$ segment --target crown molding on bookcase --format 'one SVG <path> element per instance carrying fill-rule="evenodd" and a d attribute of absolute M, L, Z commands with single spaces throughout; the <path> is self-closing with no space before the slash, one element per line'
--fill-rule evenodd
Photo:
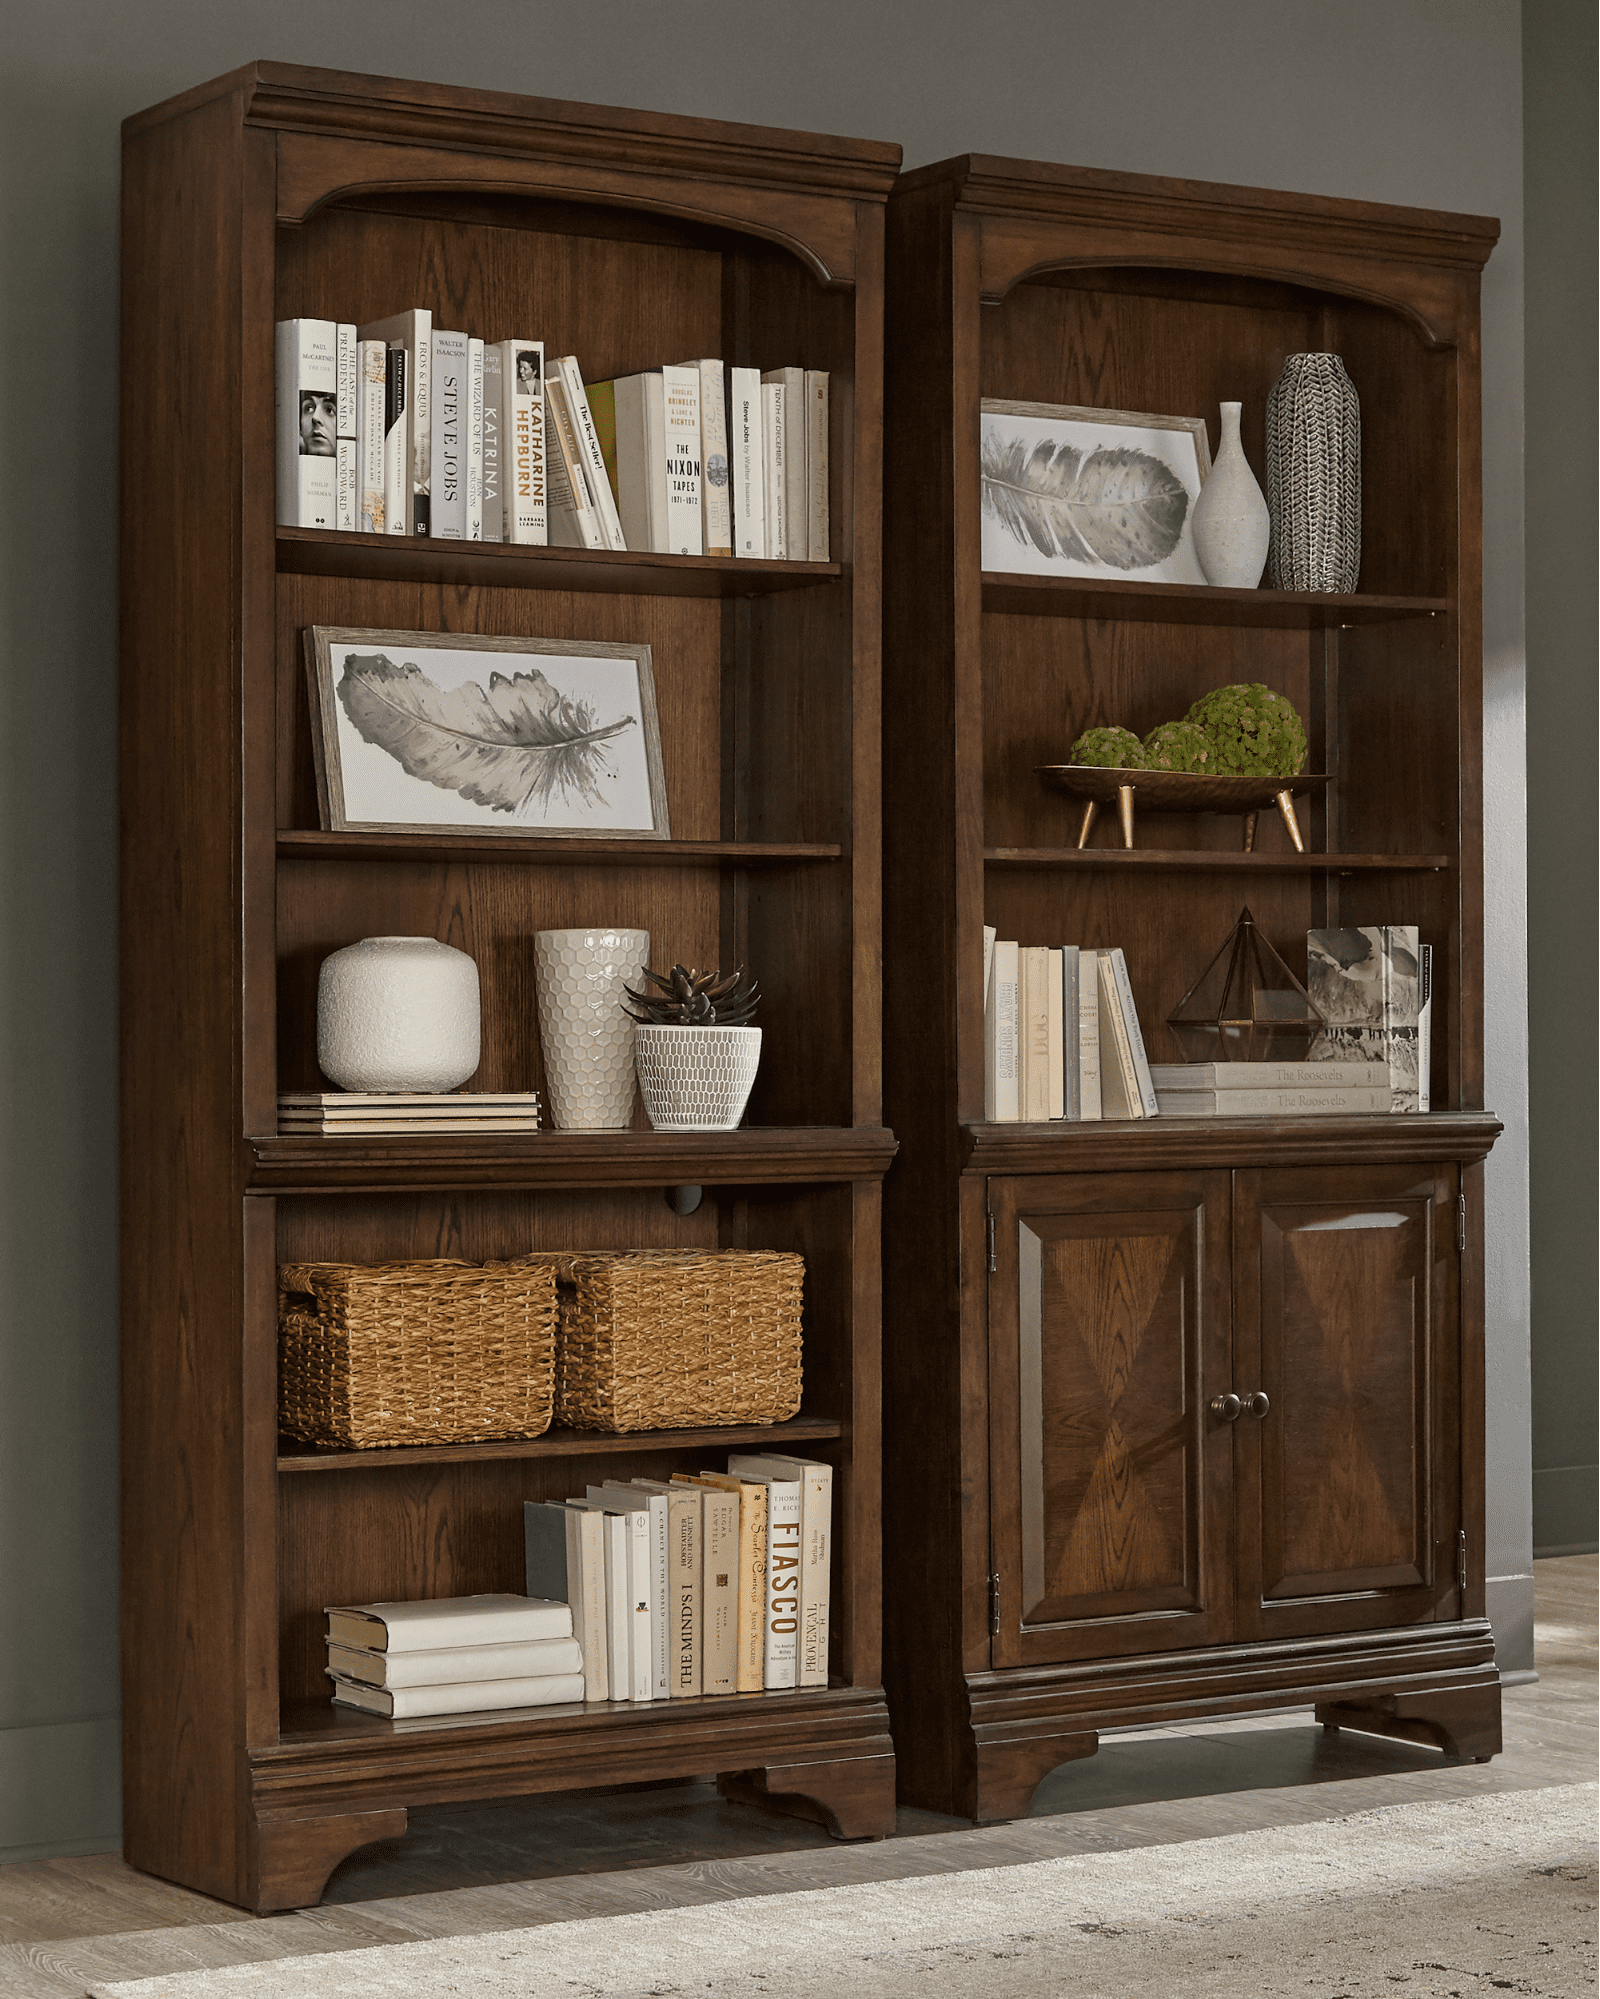
<path fill-rule="evenodd" d="M 1463 289 L 1475 296 L 1477 277 L 1499 237 L 1498 220 L 1395 206 L 968 154 L 909 172 L 900 179 L 902 189 L 945 184 L 960 210 L 984 216 L 980 292 L 984 303 L 997 303 L 1022 279 L 1077 265 L 1134 265 L 1202 269 L 1306 284 L 1393 307 L 1412 317 L 1432 345 L 1456 345 L 1463 320 Z M 1052 224 L 1052 254 L 1041 259 L 1034 226 L 1040 218 Z M 1076 228 L 1080 241 L 1067 256 L 1060 253 L 1061 225 Z"/>

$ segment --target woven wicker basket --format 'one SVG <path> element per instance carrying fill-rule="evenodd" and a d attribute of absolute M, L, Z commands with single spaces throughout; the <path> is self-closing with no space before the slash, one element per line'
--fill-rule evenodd
<path fill-rule="evenodd" d="M 333 1263 L 283 1265 L 279 1271 L 279 1391 L 281 1427 L 291 1437 L 350 1448 L 451 1443 L 540 1435 L 551 1425 L 554 1395 L 556 1297 L 553 1270 L 525 1261 L 477 1266 L 454 1259 L 359 1266 Z"/>
<path fill-rule="evenodd" d="M 541 1255 L 528 1260 L 553 1266 L 560 1280 L 560 1323 L 556 1411 L 562 1426 L 613 1433 L 782 1421 L 796 1414 L 801 1402 L 803 1257 L 793 1253 L 664 1251 Z"/>

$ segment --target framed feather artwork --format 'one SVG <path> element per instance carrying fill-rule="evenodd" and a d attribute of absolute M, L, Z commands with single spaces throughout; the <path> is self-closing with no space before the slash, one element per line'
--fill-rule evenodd
<path fill-rule="evenodd" d="M 1206 581 L 1193 547 L 1192 510 L 1211 465 L 1204 419 L 988 399 L 981 402 L 981 563 L 985 571 L 1205 585 Z"/>
<path fill-rule="evenodd" d="M 485 834 L 527 838 L 670 838 L 650 646 L 644 644 L 313 627 L 304 633 L 320 813 L 324 830 Z"/>

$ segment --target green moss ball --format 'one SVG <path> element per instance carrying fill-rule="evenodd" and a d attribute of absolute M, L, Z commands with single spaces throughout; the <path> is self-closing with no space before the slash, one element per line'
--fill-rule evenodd
<path fill-rule="evenodd" d="M 1122 727 L 1096 727 L 1083 732 L 1071 747 L 1068 761 L 1073 764 L 1109 768 L 1141 769 L 1145 762 L 1143 746 L 1137 735 Z"/>
<path fill-rule="evenodd" d="M 1162 724 L 1148 735 L 1143 744 L 1145 766 L 1150 769 L 1203 774 L 1213 774 L 1216 755 L 1206 730 L 1194 721 L 1180 720 Z"/>
<path fill-rule="evenodd" d="M 1304 726 L 1289 700 L 1261 683 L 1241 683 L 1219 688 L 1194 702 L 1186 720 L 1200 725 L 1210 739 L 1213 750 L 1212 772 L 1224 775 L 1260 775 L 1287 778 L 1301 771 L 1308 751 Z"/>

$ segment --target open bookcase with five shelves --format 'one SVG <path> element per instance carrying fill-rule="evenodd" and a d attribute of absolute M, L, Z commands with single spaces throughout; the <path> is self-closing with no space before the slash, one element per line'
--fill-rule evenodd
<path fill-rule="evenodd" d="M 893 1759 L 879 1680 L 879 1190 L 894 1149 L 880 1110 L 879 625 L 883 213 L 898 148 L 259 64 L 128 121 L 123 175 L 122 752 L 125 1853 L 138 1866 L 255 1910 L 315 1902 L 331 1869 L 356 1846 L 403 1831 L 407 1805 L 719 1772 L 728 1793 L 810 1813 L 845 1835 L 882 1834 L 893 1821 Z M 766 563 L 323 533 L 274 527 L 274 321 L 301 316 L 363 321 L 417 306 L 487 336 L 533 334 L 599 379 L 697 356 L 829 370 L 832 549 L 827 562 Z M 528 1442 L 344 1453 L 281 1441 L 274 1421 L 277 1265 L 660 1246 L 799 1250 L 806 1258 L 803 1408 L 790 1424 L 613 1437 L 554 1431 Z M 836 1468 L 831 1683 L 796 1695 L 622 1703 L 396 1724 L 330 1707 L 321 1643 L 325 1604 L 521 1589 L 522 1501 L 721 1463 L 730 1445 L 825 1456 Z M 483 1054 L 474 1089 L 546 1091 L 535 1021 L 533 933 L 590 922 L 647 928 L 654 962 L 752 967 L 763 989 L 763 1060 L 743 1129 L 704 1136 L 627 1133 L 325 1139 L 277 1132 L 278 1092 L 316 1089 L 316 972 L 327 954 L 366 935 L 434 935 L 474 956 L 483 982 Z M 669 842 L 323 833 L 319 823 L 301 635 L 311 625 L 649 643 L 673 836 Z M 663 1193 L 687 1185 L 705 1196 L 685 1215 Z"/>
<path fill-rule="evenodd" d="M 886 1215 L 886 1390 L 900 1421 L 886 1441 L 886 1664 L 904 1798 L 989 1819 L 1020 1813 L 1048 1768 L 1094 1749 L 1098 1728 L 1311 1701 L 1331 1724 L 1387 1729 L 1486 1755 L 1498 1742 L 1498 1686 L 1482 1607 L 1482 1164 L 1499 1126 L 1482 1112 L 1478 280 L 1498 226 L 1476 218 L 971 156 L 903 175 L 890 202 L 886 422 L 885 1107 L 901 1144 Z M 1302 978 L 1308 928 L 1414 923 L 1436 954 L 1431 1116 L 984 1123 L 982 926 L 1027 945 L 1122 946 L 1151 1060 L 1185 1059 L 1163 1024 L 1245 907 Z M 1363 541 L 1358 591 L 1342 596 L 984 572 L 978 440 L 983 399 L 1207 419 L 1214 448 L 1221 401 L 1243 403 L 1243 446 L 1262 484 L 1265 402 L 1288 353 L 1340 353 L 1361 400 Z M 1104 813 L 1090 848 L 1076 848 L 1081 807 L 1037 778 L 1091 725 L 1149 731 L 1213 688 L 1262 681 L 1294 702 L 1329 786 L 1311 796 L 1304 854 L 1264 811 L 1254 851 L 1241 851 L 1239 818 L 1140 811 L 1131 850 Z"/>

